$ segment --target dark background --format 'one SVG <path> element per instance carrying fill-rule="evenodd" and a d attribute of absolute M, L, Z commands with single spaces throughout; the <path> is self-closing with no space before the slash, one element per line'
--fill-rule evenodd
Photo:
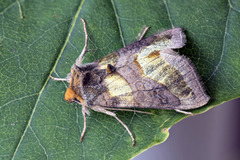
<path fill-rule="evenodd" d="M 240 160 L 240 99 L 235 99 L 213 108 L 205 113 L 195 116 L 187 118 L 181 121 L 175 125 L 169 130 L 170 134 L 167 140 L 163 143 L 153 147 L 149 149 L 133 159 L 134 160 Z"/>

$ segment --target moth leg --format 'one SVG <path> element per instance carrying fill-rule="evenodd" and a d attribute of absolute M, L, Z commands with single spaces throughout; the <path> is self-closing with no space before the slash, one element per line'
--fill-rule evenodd
<path fill-rule="evenodd" d="M 194 114 L 190 112 L 185 111 L 177 109 L 175 109 L 176 112 L 183 113 L 184 114 L 193 116 Z"/>
<path fill-rule="evenodd" d="M 86 114 L 88 114 L 89 116 L 90 113 L 86 106 L 82 105 L 82 113 L 84 120 L 84 125 L 82 133 L 80 138 L 80 142 L 82 142 L 82 140 L 85 134 L 87 126 Z"/>
<path fill-rule="evenodd" d="M 17 0 L 17 2 L 19 9 L 20 19 L 23 19 L 23 16 L 21 6 L 19 0 Z"/>
<path fill-rule="evenodd" d="M 81 18 L 81 20 L 83 24 L 84 31 L 85 35 L 85 44 L 83 49 L 81 53 L 77 59 L 76 60 L 76 65 L 79 66 L 80 66 L 83 60 L 83 58 L 85 54 L 87 51 L 88 36 L 86 27 L 86 23 L 85 23 L 84 19 Z"/>
<path fill-rule="evenodd" d="M 98 112 L 104 113 L 113 117 L 120 123 L 122 124 L 129 134 L 131 138 L 133 143 L 132 145 L 134 148 L 135 144 L 135 140 L 131 132 L 125 123 L 122 122 L 116 115 L 116 114 L 101 107 L 95 106 L 91 106 L 91 110 L 92 109 Z"/>
<path fill-rule="evenodd" d="M 140 36 L 139 40 L 143 40 L 141 39 L 143 38 L 150 27 L 151 26 L 147 27 L 146 27 Z"/>
<path fill-rule="evenodd" d="M 122 108 L 124 109 L 118 108 L 105 108 L 109 110 L 123 111 L 135 112 L 140 113 L 153 115 L 154 114 L 150 112 L 146 112 L 137 110 L 128 109 Z"/>

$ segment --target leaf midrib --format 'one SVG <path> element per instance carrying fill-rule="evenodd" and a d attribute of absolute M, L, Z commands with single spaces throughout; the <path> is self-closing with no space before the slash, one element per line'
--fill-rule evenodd
<path fill-rule="evenodd" d="M 68 34 L 64 44 L 61 50 L 59 56 L 58 54 L 58 58 L 57 58 L 55 63 L 42 88 L 40 91 L 35 104 L 33 108 L 32 112 L 26 127 L 15 149 L 14 153 L 12 157 L 12 159 L 14 159 L 24 137 L 30 125 L 37 106 L 41 96 L 50 78 L 50 76 L 54 71 L 63 53 L 63 52 L 65 49 L 70 37 L 74 27 L 75 27 L 75 26 L 78 16 L 79 15 L 82 8 L 83 4 L 85 0 L 82 0 L 74 17 L 73 16 L 73 21 Z"/>

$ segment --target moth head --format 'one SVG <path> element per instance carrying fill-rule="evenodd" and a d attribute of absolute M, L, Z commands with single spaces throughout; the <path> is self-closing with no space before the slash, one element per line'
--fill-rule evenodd
<path fill-rule="evenodd" d="M 69 103 L 73 102 L 76 96 L 75 91 L 74 93 L 73 89 L 69 88 L 66 89 L 68 90 L 66 90 L 64 99 L 69 102 L 71 102 Z"/>
<path fill-rule="evenodd" d="M 85 103 L 81 96 L 75 93 L 75 91 L 71 88 L 70 87 L 66 90 L 64 99 L 68 102 L 70 103 L 75 102 L 79 103 L 84 105 Z"/>
<path fill-rule="evenodd" d="M 81 83 L 82 75 L 81 77 L 82 73 L 77 70 L 77 66 L 75 65 L 74 65 L 71 70 L 71 77 L 70 84 L 65 93 L 65 98 L 64 98 L 67 102 L 72 103 L 70 102 L 75 102 L 79 103 L 84 104 L 84 100 L 82 99 L 79 87 L 81 87 L 82 81 Z"/>

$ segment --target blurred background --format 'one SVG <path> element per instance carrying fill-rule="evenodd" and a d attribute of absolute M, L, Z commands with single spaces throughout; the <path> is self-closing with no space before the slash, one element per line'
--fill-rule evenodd
<path fill-rule="evenodd" d="M 167 140 L 163 143 L 153 147 L 147 150 L 136 157 L 132 160 L 240 160 L 240 99 L 236 99 L 213 108 L 205 113 L 195 116 L 187 118 L 181 121 L 175 125 L 169 130 L 170 134 Z"/>

